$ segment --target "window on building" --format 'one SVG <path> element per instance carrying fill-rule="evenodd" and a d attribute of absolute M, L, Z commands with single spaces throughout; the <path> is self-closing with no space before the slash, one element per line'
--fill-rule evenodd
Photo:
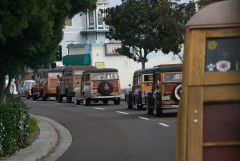
<path fill-rule="evenodd" d="M 90 11 L 89 14 L 89 26 L 94 26 L 94 11 Z"/>
<path fill-rule="evenodd" d="M 98 11 L 98 25 L 103 25 L 103 11 L 104 10 L 100 9 Z"/>
<path fill-rule="evenodd" d="M 72 26 L 72 19 L 68 18 L 66 18 L 65 21 L 65 26 Z"/>

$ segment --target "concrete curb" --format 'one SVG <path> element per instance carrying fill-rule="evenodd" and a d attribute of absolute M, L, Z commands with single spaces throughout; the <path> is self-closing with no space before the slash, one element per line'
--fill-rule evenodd
<path fill-rule="evenodd" d="M 38 125 L 40 129 L 40 133 L 38 138 L 29 146 L 17 152 L 12 156 L 6 159 L 5 161 L 37 161 L 35 160 L 44 161 L 54 161 L 58 158 L 67 150 L 70 145 L 72 141 L 72 138 L 70 132 L 63 126 L 55 121 L 45 117 L 40 116 L 36 116 L 32 115 L 38 120 Z"/>

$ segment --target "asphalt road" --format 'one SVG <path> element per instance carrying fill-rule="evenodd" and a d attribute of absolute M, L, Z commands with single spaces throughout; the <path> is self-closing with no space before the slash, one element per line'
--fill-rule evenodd
<path fill-rule="evenodd" d="M 146 111 L 127 110 L 125 102 L 121 102 L 121 104 L 116 106 L 111 102 L 107 105 L 98 104 L 85 107 L 81 105 L 70 104 L 66 103 L 58 103 L 55 101 L 39 101 L 25 100 L 30 107 L 30 113 L 51 118 L 60 123 L 70 130 L 73 140 L 73 141 L 69 148 L 57 161 L 175 161 L 176 123 L 176 113 L 166 114 L 159 118 L 146 114 Z"/>

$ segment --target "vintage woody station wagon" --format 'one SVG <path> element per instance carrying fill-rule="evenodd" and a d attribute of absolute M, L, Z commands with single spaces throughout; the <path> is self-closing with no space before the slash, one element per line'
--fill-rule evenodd
<path fill-rule="evenodd" d="M 153 74 L 153 82 L 152 91 L 148 93 L 146 100 L 147 100 L 147 110 L 149 114 L 153 114 L 157 116 L 161 115 L 162 111 L 168 109 L 177 108 L 179 103 L 181 93 L 182 85 L 181 86 L 182 80 L 182 65 L 180 64 L 168 64 L 166 65 L 162 65 L 156 66 L 156 69 Z"/>
<path fill-rule="evenodd" d="M 103 104 L 108 104 L 108 101 L 111 100 L 113 101 L 115 105 L 121 104 L 120 103 L 120 99 L 121 91 L 119 78 L 118 71 L 117 69 L 110 68 L 106 68 L 104 69 L 96 69 L 84 71 L 82 74 L 82 80 L 80 85 L 80 89 L 77 91 L 75 91 L 75 98 L 78 104 L 79 104 L 81 100 L 85 106 L 90 105 L 91 101 L 97 102 L 102 100 Z"/>

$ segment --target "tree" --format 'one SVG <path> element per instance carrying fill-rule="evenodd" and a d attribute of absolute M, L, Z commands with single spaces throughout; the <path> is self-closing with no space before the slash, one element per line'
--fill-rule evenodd
<path fill-rule="evenodd" d="M 118 6 L 110 8 L 106 10 L 107 15 L 105 19 L 106 24 L 110 26 L 110 30 L 108 36 L 108 38 L 122 41 L 122 47 L 116 51 L 123 55 L 124 55 L 138 62 L 142 62 L 142 69 L 144 69 L 147 61 L 147 56 L 150 52 L 155 51 L 162 50 L 166 54 L 172 51 L 176 54 L 180 52 L 183 41 L 184 26 L 186 22 L 195 12 L 195 3 L 191 2 L 187 4 L 179 4 L 175 2 L 167 0 L 123 0 L 122 4 Z"/>
<path fill-rule="evenodd" d="M 28 67 L 35 68 L 49 64 L 55 59 L 55 54 L 57 50 L 59 42 L 61 41 L 63 33 L 64 22 L 66 17 L 70 17 L 80 11 L 89 8 L 94 8 L 95 6 L 96 0 L 1 0 L 0 3 L 0 70 L 0 102 L 2 102 L 8 90 L 5 86 L 5 76 L 8 75 L 10 80 L 25 68 Z"/>

